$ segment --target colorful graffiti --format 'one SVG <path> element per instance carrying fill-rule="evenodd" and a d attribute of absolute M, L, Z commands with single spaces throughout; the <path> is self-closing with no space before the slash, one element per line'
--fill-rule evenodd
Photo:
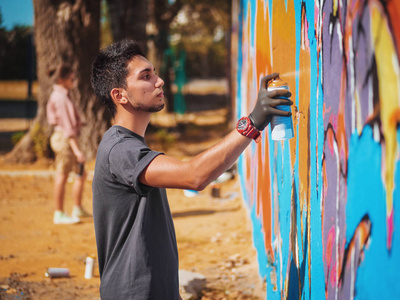
<path fill-rule="evenodd" d="M 279 1 L 265 0 L 237 0 L 235 4 L 234 40 L 236 44 L 235 74 L 236 118 L 247 115 L 254 106 L 261 76 L 278 71 L 282 79 L 289 83 L 294 104 L 292 108 L 295 135 L 293 139 L 280 142 L 270 140 L 270 128 L 264 129 L 262 142 L 250 146 L 239 159 L 239 170 L 244 198 L 252 221 L 254 246 L 257 250 L 260 275 L 267 281 L 267 299 L 399 299 L 400 261 L 400 78 L 400 1 L 386 0 Z"/>

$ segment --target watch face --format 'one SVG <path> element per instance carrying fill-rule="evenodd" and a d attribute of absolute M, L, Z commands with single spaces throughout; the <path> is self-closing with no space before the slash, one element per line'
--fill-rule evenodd
<path fill-rule="evenodd" d="M 247 119 L 243 119 L 245 118 L 241 119 L 238 122 L 237 128 L 240 130 L 242 130 L 246 129 L 246 128 L 248 124 Z"/>

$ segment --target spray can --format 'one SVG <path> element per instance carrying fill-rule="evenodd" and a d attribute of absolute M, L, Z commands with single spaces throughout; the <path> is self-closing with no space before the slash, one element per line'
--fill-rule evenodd
<path fill-rule="evenodd" d="M 293 129 L 293 125 L 292 116 L 282 116 L 274 115 L 271 120 L 270 125 L 271 123 L 271 136 L 272 140 L 284 140 L 288 139 L 293 138 L 294 134 Z M 278 77 L 271 81 L 268 85 L 268 91 L 270 91 L 282 89 L 289 90 L 289 85 Z M 291 105 L 279 105 L 275 108 L 285 111 L 291 111 Z M 285 97 L 279 97 L 285 99 L 290 99 Z"/>
<path fill-rule="evenodd" d="M 45 274 L 46 277 L 52 278 L 56 278 L 69 277 L 70 275 L 69 269 L 65 268 L 48 268 Z"/>
<path fill-rule="evenodd" d="M 213 198 L 220 198 L 221 196 L 220 189 L 220 185 L 218 184 L 213 184 L 211 187 L 211 194 Z"/>
<path fill-rule="evenodd" d="M 77 169 L 76 173 L 78 176 L 82 176 L 84 172 L 84 163 L 78 163 L 77 165 Z"/>
<path fill-rule="evenodd" d="M 94 265 L 94 257 L 92 256 L 87 256 L 86 259 L 85 264 L 86 264 L 85 268 L 85 272 L 84 277 L 86 279 L 91 279 L 93 277 Z"/>

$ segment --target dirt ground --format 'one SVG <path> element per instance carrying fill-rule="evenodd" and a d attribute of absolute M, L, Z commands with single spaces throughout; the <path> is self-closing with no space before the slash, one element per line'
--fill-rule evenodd
<path fill-rule="evenodd" d="M 52 221 L 53 213 L 52 191 L 54 180 L 54 170 L 52 162 L 43 160 L 31 165 L 11 165 L 4 163 L 2 155 L 0 164 L 0 299 L 99 299 L 99 286 L 100 282 L 97 267 L 92 279 L 84 279 L 85 257 L 97 253 L 92 218 L 86 218 L 78 225 L 54 225 Z M 258 275 L 255 250 L 252 245 L 250 221 L 242 198 L 237 176 L 220 185 L 221 198 L 212 197 L 211 186 L 194 197 L 187 197 L 182 190 L 168 190 L 168 195 L 175 226 L 178 245 L 180 269 L 202 273 L 207 279 L 207 285 L 199 299 L 265 299 L 265 289 Z M 210 130 L 205 133 L 197 127 L 187 128 L 185 135 L 155 131 L 147 140 L 150 147 L 182 159 L 187 159 L 214 144 L 228 130 L 224 126 L 222 130 Z M 93 160 L 86 165 L 89 173 L 84 192 L 84 205 L 88 210 L 92 209 L 91 179 L 94 166 Z M 71 274 L 69 278 L 50 279 L 44 276 L 48 267 L 68 268 Z M 71 181 L 67 186 L 65 205 L 66 211 L 70 212 L 72 207 L 71 192 Z"/>

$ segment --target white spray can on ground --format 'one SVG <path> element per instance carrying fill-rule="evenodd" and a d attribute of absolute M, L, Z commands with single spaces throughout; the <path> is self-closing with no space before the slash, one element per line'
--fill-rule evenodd
<path fill-rule="evenodd" d="M 282 116 L 274 115 L 271 120 L 270 125 L 271 123 L 271 136 L 272 140 L 284 140 L 288 139 L 293 138 L 294 134 L 293 129 L 293 125 L 292 116 Z M 289 90 L 288 84 L 282 80 L 278 76 L 268 84 L 268 91 L 270 91 L 282 89 Z M 285 111 L 291 111 L 291 105 L 279 105 L 274 108 Z M 280 97 L 278 98 L 289 99 L 285 97 Z"/>
<path fill-rule="evenodd" d="M 88 256 L 86 257 L 85 266 L 85 271 L 84 278 L 87 279 L 91 279 L 93 277 L 94 265 L 94 257 L 92 256 Z"/>
<path fill-rule="evenodd" d="M 45 274 L 46 277 L 53 278 L 57 278 L 68 277 L 70 276 L 70 272 L 69 269 L 65 268 L 48 268 Z"/>

